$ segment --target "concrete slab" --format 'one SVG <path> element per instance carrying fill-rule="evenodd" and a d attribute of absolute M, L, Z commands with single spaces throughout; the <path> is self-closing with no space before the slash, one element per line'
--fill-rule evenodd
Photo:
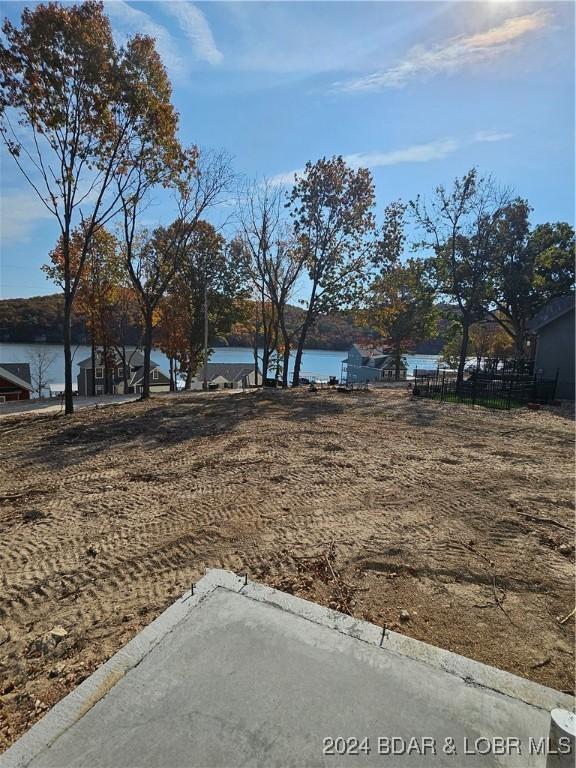
<path fill-rule="evenodd" d="M 548 737 L 552 707 L 572 707 L 571 697 L 486 666 L 377 627 L 221 571 L 211 571 L 199 583 L 53 709 L 0 759 L 3 768 L 71 768 L 130 768 L 138 766 L 267 766 L 384 765 L 395 766 L 545 766 L 546 755 L 536 753 L 539 739 Z"/>

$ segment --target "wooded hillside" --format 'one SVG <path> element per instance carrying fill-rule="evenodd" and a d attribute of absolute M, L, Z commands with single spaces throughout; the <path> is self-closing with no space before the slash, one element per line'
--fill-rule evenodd
<path fill-rule="evenodd" d="M 61 343 L 63 331 L 63 303 L 62 296 L 58 294 L 19 299 L 0 300 L 0 342 L 32 343 L 36 342 Z M 353 343 L 373 342 L 377 337 L 373 329 L 353 323 L 353 319 L 342 312 L 326 316 L 321 316 L 310 330 L 307 347 L 321 349 L 346 349 Z M 251 342 L 247 334 L 230 333 L 226 337 L 212 340 L 213 346 L 230 346 L 249 347 Z M 72 339 L 75 344 L 89 343 L 89 337 L 82 318 L 73 318 Z M 442 343 L 437 339 L 423 340 L 416 348 L 416 352 L 433 354 L 439 352 Z M 287 314 L 288 326 L 292 328 L 301 323 L 305 311 L 298 307 L 289 306 Z M 129 333 L 128 344 L 138 344 L 140 330 L 136 327 L 132 327 Z"/>

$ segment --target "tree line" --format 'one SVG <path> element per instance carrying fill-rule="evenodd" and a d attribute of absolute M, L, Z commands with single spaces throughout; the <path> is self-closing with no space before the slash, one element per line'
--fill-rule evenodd
<path fill-rule="evenodd" d="M 455 304 L 451 333 L 459 346 L 457 366 L 460 381 L 475 328 L 489 316 L 520 356 L 525 354 L 526 325 L 530 317 L 552 297 L 572 290 L 574 279 L 574 231 L 566 222 L 530 226 L 530 204 L 472 169 L 449 188 L 439 186 L 430 197 L 388 204 L 377 226 L 374 183 L 368 168 L 353 169 L 339 156 L 307 163 L 288 191 L 265 179 L 240 183 L 227 153 L 183 145 L 178 137 L 178 115 L 172 103 L 172 86 L 151 37 L 137 34 L 122 45 L 116 44 L 101 2 L 90 0 L 78 5 L 39 5 L 23 11 L 19 28 L 5 19 L 0 47 L 0 133 L 19 169 L 59 227 L 59 236 L 44 271 L 62 288 L 66 413 L 72 413 L 72 308 L 83 316 L 96 354 L 100 350 L 106 365 L 113 349 L 129 369 L 127 329 L 138 325 L 144 354 L 143 397 L 148 397 L 153 333 L 169 358 L 172 380 L 176 371 L 185 371 L 188 383 L 205 357 L 206 339 L 241 327 L 253 340 L 255 368 L 287 385 L 299 385 L 303 350 L 317 319 L 336 310 L 349 310 L 359 321 L 376 328 L 392 349 L 398 376 L 404 351 L 436 327 L 439 300 Z M 159 199 L 172 220 L 151 227 L 149 221 Z M 287 322 L 289 304 L 299 297 L 304 310 L 297 326 Z M 233 212 L 225 227 L 213 223 L 224 202 Z M 288 361 L 294 353 L 293 381 L 288 381 Z M 408 244 L 407 227 L 419 234 Z"/>
<path fill-rule="evenodd" d="M 60 292 L 35 297 L 0 300 L 0 342 L 28 343 L 39 342 L 60 344 L 63 337 L 63 298 Z M 378 343 L 377 333 L 371 328 L 362 324 L 359 317 L 344 311 L 320 316 L 309 332 L 307 343 L 307 349 L 343 350 L 355 343 L 362 345 Z M 253 347 L 253 338 L 248 327 L 244 327 L 241 323 L 234 323 L 229 330 L 213 335 L 210 325 L 210 347 Z M 81 305 L 75 301 L 72 322 L 72 345 L 89 345 L 91 341 L 90 330 L 81 313 Z M 122 327 L 122 335 L 128 348 L 141 344 L 141 332 L 137 305 L 133 304 L 133 316 Z M 418 340 L 414 350 L 423 354 L 437 354 L 441 349 L 440 329 L 435 329 L 433 338 Z M 291 304 L 286 307 L 286 323 L 289 329 L 298 327 L 303 322 L 304 308 Z M 162 327 L 157 324 L 154 328 L 154 346 L 158 347 L 161 340 Z M 121 310 L 122 304 L 111 306 Z M 259 349 L 262 339 L 257 339 Z"/>

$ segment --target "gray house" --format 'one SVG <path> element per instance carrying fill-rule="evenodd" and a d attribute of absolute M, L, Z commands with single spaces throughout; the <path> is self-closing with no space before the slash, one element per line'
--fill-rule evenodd
<path fill-rule="evenodd" d="M 237 389 L 251 387 L 256 385 L 256 378 L 254 365 L 245 363 L 208 363 L 207 368 L 207 380 L 210 388 L 214 388 Z M 202 389 L 204 378 L 204 367 L 198 370 L 192 381 L 191 389 Z"/>
<path fill-rule="evenodd" d="M 367 349 L 354 344 L 349 350 L 347 358 L 342 361 L 342 378 L 346 383 L 386 381 L 395 380 L 395 359 L 388 351 L 381 349 Z M 406 379 L 406 365 L 402 361 L 400 375 L 401 379 Z"/>
<path fill-rule="evenodd" d="M 127 389 L 125 385 L 124 366 L 120 355 L 114 354 L 108 370 L 110 379 L 108 389 L 111 394 L 141 394 L 143 389 L 143 377 L 144 355 L 137 350 L 127 355 Z M 105 368 L 101 355 L 97 354 L 95 370 L 95 391 L 93 391 L 92 362 L 91 358 L 87 358 L 79 363 L 80 372 L 77 377 L 78 383 L 78 393 L 83 396 L 103 395 L 105 391 Z M 151 393 L 166 392 L 170 391 L 170 380 L 160 369 L 159 364 L 151 359 L 149 380 Z"/>
<path fill-rule="evenodd" d="M 534 358 L 536 371 L 542 373 L 545 378 L 554 378 L 558 370 L 558 380 L 556 396 L 562 399 L 574 400 L 575 394 L 575 298 L 573 294 L 554 298 L 530 321 L 529 330 L 533 336 L 530 344 L 535 345 Z"/>

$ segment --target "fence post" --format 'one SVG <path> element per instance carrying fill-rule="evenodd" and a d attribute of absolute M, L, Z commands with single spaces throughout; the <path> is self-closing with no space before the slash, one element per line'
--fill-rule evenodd
<path fill-rule="evenodd" d="M 477 378 L 478 377 L 474 376 L 473 386 L 472 395 L 472 405 L 474 406 L 476 403 L 476 396 Z"/>
<path fill-rule="evenodd" d="M 442 381 L 441 388 L 441 394 L 440 398 L 441 402 L 444 401 L 445 383 L 445 371 L 443 371 Z"/>

